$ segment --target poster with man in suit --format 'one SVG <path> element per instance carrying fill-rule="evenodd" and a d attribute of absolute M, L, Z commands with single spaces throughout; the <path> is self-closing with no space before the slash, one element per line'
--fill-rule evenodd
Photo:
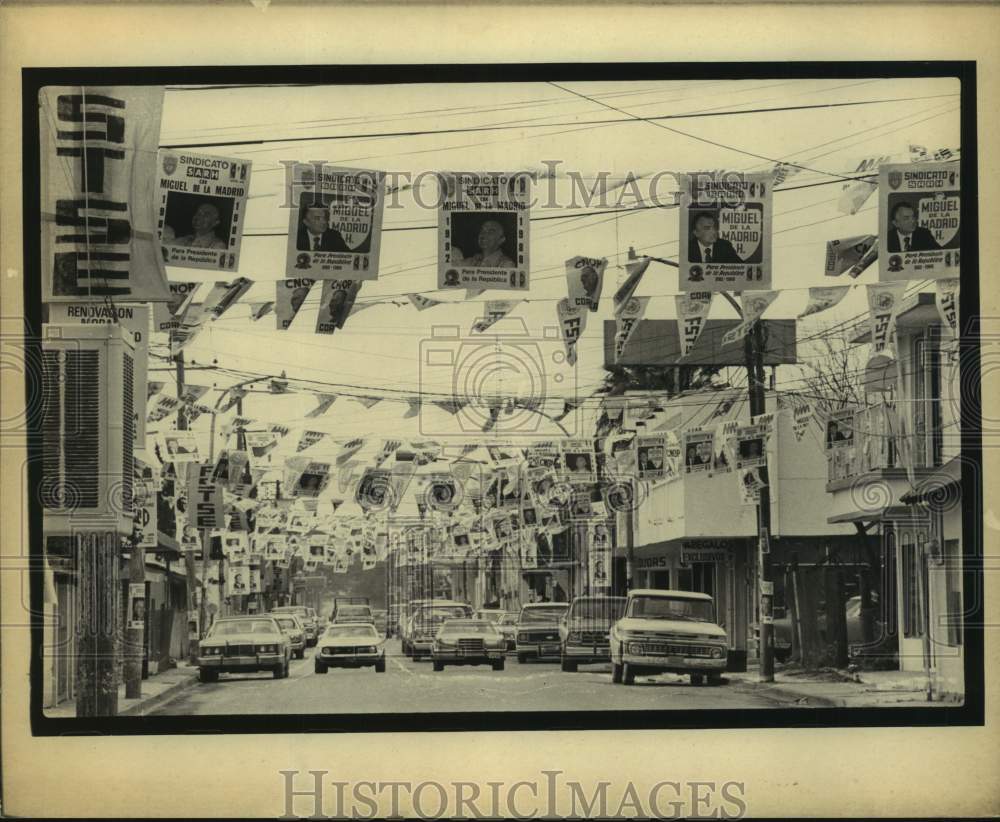
<path fill-rule="evenodd" d="M 286 202 L 290 214 L 286 258 L 286 277 L 291 278 L 377 280 L 384 202 L 385 172 L 338 167 L 318 162 L 294 163 L 288 167 L 288 189 Z"/>
<path fill-rule="evenodd" d="M 879 256 L 880 281 L 951 277 L 958 277 L 960 270 L 960 171 L 958 161 L 947 162 L 923 162 L 911 165 L 883 164 L 879 169 L 879 209 L 881 250 Z"/>
<path fill-rule="evenodd" d="M 767 289 L 771 284 L 772 174 L 751 174 L 740 172 L 697 172 L 681 176 L 682 199 L 679 211 L 679 284 L 681 291 L 715 291 L 746 288 Z"/>

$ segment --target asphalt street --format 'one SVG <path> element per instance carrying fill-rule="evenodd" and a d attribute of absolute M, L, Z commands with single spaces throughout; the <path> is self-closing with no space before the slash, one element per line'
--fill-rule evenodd
<path fill-rule="evenodd" d="M 536 662 L 521 664 L 508 654 L 504 671 L 495 672 L 488 666 L 456 666 L 435 673 L 428 658 L 416 662 L 403 656 L 398 641 L 389 640 L 386 673 L 378 674 L 373 668 L 331 669 L 325 676 L 314 673 L 313 649 L 307 649 L 305 660 L 292 660 L 289 678 L 275 680 L 270 673 L 246 674 L 223 674 L 217 683 L 197 683 L 157 709 L 153 715 L 310 714 L 337 713 L 403 713 L 448 711 L 549 711 L 553 710 L 734 709 L 777 707 L 776 703 L 730 684 L 692 686 L 687 678 L 669 674 L 637 677 L 633 687 L 611 683 L 610 664 L 584 665 L 575 673 L 562 672 L 558 663 Z"/>

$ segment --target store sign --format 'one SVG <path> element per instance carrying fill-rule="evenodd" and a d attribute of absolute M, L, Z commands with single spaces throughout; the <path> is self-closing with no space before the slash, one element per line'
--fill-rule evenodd
<path fill-rule="evenodd" d="M 680 552 L 680 565 L 685 566 L 695 562 L 705 562 L 724 563 L 728 561 L 731 552 L 719 543 L 709 542 L 702 543 L 683 543 Z"/>

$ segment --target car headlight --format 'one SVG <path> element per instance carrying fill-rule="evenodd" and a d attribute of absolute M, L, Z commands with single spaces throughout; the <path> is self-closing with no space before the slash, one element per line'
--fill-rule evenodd
<path fill-rule="evenodd" d="M 205 656 L 218 655 L 222 655 L 222 648 L 209 646 L 202 648 L 201 653 Z"/>
<path fill-rule="evenodd" d="M 582 642 L 582 632 L 578 631 L 570 631 L 568 634 L 568 642 Z"/>
<path fill-rule="evenodd" d="M 635 655 L 641 655 L 643 651 L 642 643 L 628 643 L 628 653 Z"/>
<path fill-rule="evenodd" d="M 257 653 L 262 654 L 277 653 L 277 646 L 273 644 L 265 644 L 263 645 L 257 645 Z"/>
<path fill-rule="evenodd" d="M 321 652 L 325 654 L 333 654 L 334 652 L 334 648 L 332 647 L 326 646 L 328 647 L 322 647 Z"/>
<path fill-rule="evenodd" d="M 721 659 L 724 655 L 724 649 L 718 647 L 714 647 L 711 651 L 711 656 L 715 659 Z"/>
<path fill-rule="evenodd" d="M 375 652 L 375 648 L 372 646 L 359 646 L 357 653 L 371 653 Z"/>
<path fill-rule="evenodd" d="M 519 633 L 517 636 L 517 640 L 523 642 L 527 642 L 528 640 L 528 634 L 526 633 Z"/>

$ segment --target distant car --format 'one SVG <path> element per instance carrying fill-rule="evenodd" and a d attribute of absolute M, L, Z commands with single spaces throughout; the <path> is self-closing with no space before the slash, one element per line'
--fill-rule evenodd
<path fill-rule="evenodd" d="M 366 604 L 339 604 L 331 615 L 330 624 L 338 624 L 369 623 L 374 625 L 374 616 L 371 607 Z"/>
<path fill-rule="evenodd" d="M 407 646 L 403 649 L 409 651 L 408 655 L 415 660 L 426 654 L 430 655 L 435 635 L 443 622 L 449 619 L 472 619 L 473 608 L 467 603 L 448 600 L 430 600 L 419 605 L 410 619 Z"/>
<path fill-rule="evenodd" d="M 613 683 L 632 685 L 637 673 L 651 674 L 667 672 L 689 674 L 692 684 L 700 685 L 707 674 L 710 683 L 718 684 L 727 665 L 728 639 L 725 630 L 716 623 L 714 600 L 705 593 L 659 589 L 635 589 L 629 592 L 623 617 L 612 625 L 610 636 L 610 649 Z"/>
<path fill-rule="evenodd" d="M 435 635 L 431 651 L 434 671 L 442 671 L 446 664 L 469 665 L 490 664 L 495 672 L 504 670 L 505 662 L 506 644 L 504 638 L 491 621 L 477 619 L 450 619 L 443 622 Z"/>
<path fill-rule="evenodd" d="M 569 603 L 532 603 L 523 605 L 519 615 L 516 637 L 516 654 L 519 663 L 526 663 L 530 658 L 559 661 L 561 657 L 561 644 L 559 630 L 560 622 L 569 610 Z"/>
<path fill-rule="evenodd" d="M 270 613 L 274 615 L 281 614 L 291 614 L 297 616 L 304 627 L 307 647 L 312 647 L 316 645 L 317 639 L 320 632 L 314 609 L 301 605 L 274 607 Z"/>
<path fill-rule="evenodd" d="M 374 625 L 369 622 L 363 623 L 341 623 L 329 625 L 321 638 L 314 656 L 314 671 L 318 674 L 326 674 L 330 667 L 357 668 L 371 666 L 379 673 L 385 672 L 386 668 L 384 637 L 377 632 Z"/>
<path fill-rule="evenodd" d="M 220 673 L 272 671 L 275 679 L 288 677 L 291 644 L 273 616 L 220 617 L 213 623 L 206 636 L 199 644 L 197 661 L 200 681 L 205 683 L 218 681 Z"/>
<path fill-rule="evenodd" d="M 388 628 L 388 612 L 384 609 L 376 609 L 372 611 L 373 617 L 373 622 L 377 630 L 381 635 L 386 636 Z"/>
<path fill-rule="evenodd" d="M 516 648 L 517 625 L 519 618 L 519 613 L 504 613 L 496 626 L 504 637 L 506 642 L 506 649 L 513 652 Z"/>
<path fill-rule="evenodd" d="M 283 633 L 288 636 L 293 656 L 297 659 L 304 659 L 306 644 L 305 632 L 305 628 L 296 616 L 292 614 L 273 614 L 275 619 Z"/>
<path fill-rule="evenodd" d="M 402 647 L 403 653 L 407 656 L 411 655 L 409 644 L 412 627 L 412 619 L 415 612 L 422 604 L 432 601 L 431 599 L 413 599 L 401 606 L 399 611 L 398 634 L 402 642 Z"/>
<path fill-rule="evenodd" d="M 485 620 L 495 624 L 501 619 L 506 612 L 502 609 L 477 609 L 474 614 L 474 618 L 478 620 Z"/>
<path fill-rule="evenodd" d="M 565 672 L 575 672 L 579 664 L 610 661 L 609 636 L 611 625 L 622 616 L 626 601 L 624 597 L 595 596 L 578 596 L 572 601 L 568 612 L 559 629 L 561 641 L 561 669 Z"/>

